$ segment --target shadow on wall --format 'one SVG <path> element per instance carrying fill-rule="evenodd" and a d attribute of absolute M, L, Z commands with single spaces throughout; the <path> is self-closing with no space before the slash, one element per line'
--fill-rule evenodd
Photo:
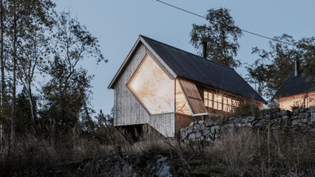
<path fill-rule="evenodd" d="M 134 144 L 135 142 L 152 140 L 156 140 L 165 139 L 165 137 L 151 126 L 152 125 L 146 124 L 140 124 L 136 125 L 120 126 L 118 126 L 116 128 L 130 144 Z"/>

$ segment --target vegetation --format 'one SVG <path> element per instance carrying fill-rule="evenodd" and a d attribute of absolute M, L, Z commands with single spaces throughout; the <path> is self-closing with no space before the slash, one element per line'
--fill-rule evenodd
<path fill-rule="evenodd" d="M 5 144 L 14 145 L 14 139 L 23 137 L 26 134 L 43 138 L 51 144 L 58 144 L 59 138 L 65 136 L 76 127 L 80 127 L 84 129 L 85 125 L 80 124 L 81 120 L 92 124 L 91 113 L 95 112 L 91 107 L 89 103 L 91 98 L 91 87 L 90 83 L 93 78 L 83 67 L 79 67 L 81 61 L 94 58 L 96 63 L 103 61 L 108 62 L 104 58 L 99 48 L 98 40 L 83 26 L 67 12 L 63 12 L 59 14 L 54 11 L 55 4 L 49 0 L 26 0 L 22 1 L 10 0 L 0 0 L 0 26 L 1 30 L 0 39 L 1 82 L 0 109 L 0 148 Z M 17 87 L 23 87 L 21 93 L 17 94 Z M 40 82 L 41 84 L 34 84 Z"/>
<path fill-rule="evenodd" d="M 295 67 L 295 61 L 297 61 L 300 66 L 298 72 L 306 76 L 310 74 L 313 78 L 309 78 L 309 80 L 314 80 L 314 75 L 315 71 L 314 69 L 315 43 L 315 37 L 304 38 L 298 41 L 294 40 L 292 36 L 285 34 L 281 36 L 277 36 L 270 40 L 269 43 L 270 50 L 262 50 L 255 46 L 252 51 L 253 54 L 257 54 L 259 57 L 253 64 L 249 64 L 246 66 L 248 73 L 246 79 L 249 83 L 255 84 L 256 89 L 259 94 L 267 98 L 271 98 L 281 86 L 292 72 Z"/>
<path fill-rule="evenodd" d="M 34 176 L 61 168 L 64 176 L 99 176 L 103 174 L 92 169 L 89 171 L 78 170 L 78 166 L 83 163 L 89 163 L 93 165 L 89 168 L 97 168 L 100 157 L 111 159 L 113 156 L 120 157 L 115 160 L 120 164 L 127 163 L 137 170 L 137 166 L 144 168 L 146 163 L 138 163 L 142 158 L 145 162 L 154 161 L 162 157 L 168 157 L 171 166 L 178 167 L 173 173 L 178 176 L 211 176 L 215 175 L 232 176 L 277 176 L 291 174 L 297 176 L 301 174 L 308 176 L 313 176 L 315 164 L 314 151 L 315 144 L 314 137 L 314 133 L 305 132 L 296 128 L 293 135 L 291 131 L 285 130 L 273 131 L 269 129 L 259 130 L 254 131 L 250 128 L 242 128 L 230 133 L 224 134 L 219 142 L 215 142 L 208 144 L 195 142 L 189 144 L 183 143 L 176 139 L 156 140 L 152 139 L 148 141 L 135 143 L 131 145 L 118 134 L 106 130 L 105 136 L 97 132 L 90 134 L 84 134 L 74 131 L 61 139 L 57 145 L 51 145 L 47 140 L 40 138 L 35 138 L 31 135 L 25 135 L 17 138 L 15 146 L 8 146 L 0 150 L 0 175 L 5 176 Z M 117 167 L 109 167 L 105 165 L 101 167 L 102 171 Z M 131 160 L 128 156 L 133 156 L 140 160 Z M 108 141 L 96 137 L 109 137 Z M 117 170 L 122 173 L 122 169 L 118 168 Z"/>
<path fill-rule="evenodd" d="M 194 47 L 200 51 L 203 49 L 202 42 L 207 42 L 207 59 L 214 61 L 233 68 L 239 67 L 242 63 L 236 59 L 238 48 L 239 50 L 238 38 L 242 36 L 242 32 L 240 28 L 235 25 L 233 19 L 230 15 L 229 10 L 224 8 L 216 9 L 212 9 L 208 10 L 207 18 L 208 24 L 198 26 L 200 25 L 193 24 L 193 28 L 190 34 L 190 41 Z"/>
<path fill-rule="evenodd" d="M 265 98 L 270 99 L 285 81 L 294 69 L 294 63 L 297 60 L 301 66 L 299 71 L 304 75 L 312 74 L 313 77 L 308 80 L 315 80 L 314 74 L 315 72 L 315 37 L 303 38 L 297 41 L 291 36 L 287 34 L 283 34 L 282 36 L 276 36 L 271 40 L 269 42 L 269 50 L 260 49 L 254 46 L 251 53 L 260 56 L 252 64 L 245 63 L 245 67 L 248 72 L 245 79 L 250 83 L 254 85 L 257 92 Z M 235 23 L 227 8 L 221 8 L 219 9 L 209 9 L 206 18 L 208 24 L 200 25 L 192 24 L 193 27 L 190 33 L 190 43 L 201 53 L 203 47 L 202 43 L 207 41 L 207 50 L 206 54 L 207 59 L 214 61 L 233 68 L 241 67 L 241 62 L 236 58 L 239 47 L 238 39 L 243 35 L 242 31 Z"/>
<path fill-rule="evenodd" d="M 253 131 L 249 129 L 241 129 L 235 132 L 223 135 L 221 141 L 208 144 L 198 142 L 185 144 L 176 139 L 157 140 L 146 135 L 140 138 L 145 141 L 130 144 L 113 126 L 113 113 L 105 115 L 101 110 L 96 117 L 97 123 L 93 121 L 92 117 L 95 112 L 90 106 L 92 77 L 84 67 L 79 67 L 81 61 L 94 58 L 96 63 L 106 61 L 99 48 L 98 40 L 83 26 L 66 11 L 59 14 L 54 11 L 55 4 L 49 0 L 0 0 L 0 57 L 1 67 L 0 126 L 0 176 L 40 176 L 40 172 L 53 171 L 57 166 L 64 169 L 64 176 L 98 176 L 102 174 L 92 170 L 83 172 L 78 170 L 78 164 L 89 162 L 96 167 L 98 158 L 109 155 L 115 156 L 116 161 L 126 161 L 126 155 L 135 154 L 139 157 L 145 154 L 146 160 L 154 160 L 158 157 L 165 156 L 172 160 L 172 165 L 182 168 L 174 173 L 179 176 L 206 176 L 218 174 L 225 176 L 274 176 L 291 173 L 296 175 L 302 172 L 310 176 L 314 175 L 313 169 L 315 165 L 314 151 L 315 147 L 314 134 L 310 132 L 293 134 L 287 130 L 271 131 L 270 129 Z M 283 80 L 292 68 L 292 59 L 298 58 L 304 65 L 303 73 L 314 73 L 314 38 L 306 38 L 294 43 L 299 47 L 293 49 L 280 43 L 271 43 L 272 49 L 269 53 L 255 48 L 254 53 L 259 54 L 260 58 L 252 65 L 248 67 L 251 81 L 260 83 L 259 90 L 260 94 L 265 95 L 278 87 L 281 81 L 275 79 L 279 76 Z M 241 63 L 235 58 L 239 47 L 237 40 L 242 34 L 240 29 L 236 26 L 227 9 L 212 10 L 208 11 L 207 19 L 210 24 L 201 26 L 194 25 L 191 34 L 191 42 L 198 50 L 203 40 L 208 40 L 208 58 L 234 68 L 238 67 Z M 249 102 L 242 104 L 235 111 L 235 116 L 257 115 L 258 107 Z M 294 42 L 291 36 L 284 35 L 278 39 Z M 40 86 L 35 84 L 38 78 L 47 78 Z M 19 86 L 23 88 L 19 94 L 16 88 Z M 138 166 L 135 160 L 128 163 Z M 175 161 L 175 157 L 180 157 L 179 161 Z"/>
<path fill-rule="evenodd" d="M 239 106 L 236 108 L 235 109 L 233 113 L 233 116 L 238 117 L 253 116 L 258 117 L 258 116 L 260 112 L 260 110 L 256 103 L 252 101 L 242 101 L 244 102 L 240 102 Z"/>

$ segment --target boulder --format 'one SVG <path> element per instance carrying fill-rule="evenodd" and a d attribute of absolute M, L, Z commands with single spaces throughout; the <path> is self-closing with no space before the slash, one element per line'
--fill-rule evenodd
<path fill-rule="evenodd" d="M 200 125 L 198 124 L 194 124 L 193 129 L 196 130 L 200 130 Z"/>
<path fill-rule="evenodd" d="M 208 121 L 204 124 L 208 127 L 210 127 L 214 125 L 214 121 L 210 120 Z"/>
<path fill-rule="evenodd" d="M 312 112 L 311 111 L 310 121 L 313 122 L 315 121 L 315 111 L 314 113 Z"/>
<path fill-rule="evenodd" d="M 197 124 L 202 125 L 204 124 L 204 121 L 203 120 L 199 120 L 198 119 Z"/>
<path fill-rule="evenodd" d="M 256 124 L 260 121 L 259 120 L 255 120 L 251 123 L 254 127 L 255 125 Z"/>
<path fill-rule="evenodd" d="M 230 132 L 234 131 L 235 127 L 234 124 L 227 124 L 221 127 L 225 132 Z"/>
<path fill-rule="evenodd" d="M 311 113 L 315 113 L 315 107 L 310 107 L 309 110 Z"/>
<path fill-rule="evenodd" d="M 182 128 L 181 130 L 180 128 L 180 134 L 181 140 L 183 140 L 187 137 L 187 133 L 186 129 Z"/>
<path fill-rule="evenodd" d="M 188 134 L 192 133 L 193 129 L 193 126 L 188 126 L 186 129 Z"/>
<path fill-rule="evenodd" d="M 202 132 L 203 136 L 207 136 L 212 133 L 211 132 L 209 129 L 203 129 Z"/>
<path fill-rule="evenodd" d="M 255 121 L 256 117 L 255 119 L 255 116 L 250 116 L 248 122 L 252 122 Z"/>
<path fill-rule="evenodd" d="M 216 125 L 217 126 L 212 126 L 211 129 L 211 133 L 214 134 L 218 132 L 219 132 L 220 128 L 220 126 Z"/>
<path fill-rule="evenodd" d="M 301 123 L 303 119 L 296 119 L 292 121 L 292 126 L 298 125 L 302 125 L 299 123 Z"/>
<path fill-rule="evenodd" d="M 298 109 L 294 109 L 293 111 L 293 115 L 295 115 L 295 116 L 299 114 L 300 112 L 300 110 Z"/>
<path fill-rule="evenodd" d="M 289 126 L 289 119 L 287 118 L 282 118 L 281 123 L 283 124 L 281 125 L 288 126 Z"/>
<path fill-rule="evenodd" d="M 290 111 L 286 110 L 282 110 L 284 111 L 280 111 L 280 114 L 283 118 L 283 116 L 287 116 L 290 115 Z"/>
<path fill-rule="evenodd" d="M 188 136 L 188 140 L 195 141 L 196 139 L 195 133 L 192 133 Z"/>
<path fill-rule="evenodd" d="M 229 117 L 226 121 L 227 124 L 234 123 L 235 122 L 235 118 L 233 117 Z"/>
<path fill-rule="evenodd" d="M 259 120 L 264 118 L 264 114 L 262 113 L 261 112 L 257 118 Z"/>
<path fill-rule="evenodd" d="M 288 115 L 284 115 L 283 114 L 282 119 L 288 119 L 290 117 Z"/>
<path fill-rule="evenodd" d="M 200 139 L 202 135 L 201 136 L 201 132 L 195 132 L 197 133 L 193 133 L 195 134 L 195 138 L 198 139 Z"/>
<path fill-rule="evenodd" d="M 308 118 L 309 114 L 310 113 L 305 112 L 307 113 L 300 113 L 298 116 L 299 119 L 303 119 Z"/>
<path fill-rule="evenodd" d="M 271 113 L 266 113 L 264 117 L 266 119 L 270 119 L 271 117 Z"/>
<path fill-rule="evenodd" d="M 246 124 L 248 120 L 246 116 L 245 118 L 241 119 L 241 124 Z"/>

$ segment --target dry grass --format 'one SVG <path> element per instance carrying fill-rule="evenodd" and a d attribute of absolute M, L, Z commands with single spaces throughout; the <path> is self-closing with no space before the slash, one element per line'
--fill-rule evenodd
<path fill-rule="evenodd" d="M 37 172 L 48 167 L 60 164 L 68 164 L 74 162 L 79 162 L 85 159 L 97 159 L 102 156 L 112 154 L 119 156 L 129 154 L 151 153 L 156 155 L 168 153 L 171 159 L 174 155 L 178 156 L 182 159 L 183 171 L 187 171 L 191 175 L 208 175 L 221 174 L 225 176 L 254 176 L 258 174 L 261 176 L 275 176 L 291 173 L 296 175 L 303 172 L 309 176 L 314 176 L 315 158 L 315 139 L 314 134 L 308 133 L 291 132 L 286 130 L 272 131 L 267 129 L 254 131 L 250 128 L 243 128 L 233 132 L 222 135 L 221 140 L 210 144 L 196 143 L 185 144 L 176 139 L 172 139 L 156 140 L 151 137 L 145 137 L 147 141 L 143 141 L 131 144 L 119 137 L 112 136 L 111 141 L 105 142 L 91 136 L 66 136 L 60 139 L 59 143 L 49 144 L 45 139 L 35 138 L 29 135 L 16 140 L 14 145 L 10 146 L 6 146 L 0 149 L 0 176 L 35 176 Z"/>
<path fill-rule="evenodd" d="M 221 140 L 207 145 L 200 143 L 192 143 L 176 150 L 178 152 L 182 149 L 181 154 L 187 154 L 182 156 L 187 162 L 186 168 L 190 170 L 192 175 L 214 175 L 214 173 L 219 173 L 225 176 L 277 176 L 287 174 L 289 173 L 297 175 L 300 173 L 310 176 L 315 176 L 315 146 L 315 141 L 314 134 L 297 132 L 293 133 L 289 131 L 280 130 L 276 131 L 266 130 L 260 130 L 254 131 L 250 128 L 243 128 L 234 132 L 228 133 L 223 135 Z M 197 164 L 196 160 L 202 161 Z"/>

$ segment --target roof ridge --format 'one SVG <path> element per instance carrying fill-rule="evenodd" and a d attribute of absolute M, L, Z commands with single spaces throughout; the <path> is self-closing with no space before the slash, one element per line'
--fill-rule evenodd
<path fill-rule="evenodd" d="M 214 61 L 207 59 L 198 55 L 194 54 L 190 52 L 184 51 L 186 50 L 180 49 L 178 48 L 162 42 L 156 40 L 145 36 L 140 34 L 139 36 L 143 37 L 148 39 L 159 43 L 173 48 L 177 50 L 179 50 L 191 55 L 193 55 L 199 58 L 200 59 L 205 60 L 209 62 L 213 62 L 212 63 L 220 65 L 227 68 L 235 71 L 234 69 L 228 66 L 224 65 L 220 63 L 218 63 Z"/>

